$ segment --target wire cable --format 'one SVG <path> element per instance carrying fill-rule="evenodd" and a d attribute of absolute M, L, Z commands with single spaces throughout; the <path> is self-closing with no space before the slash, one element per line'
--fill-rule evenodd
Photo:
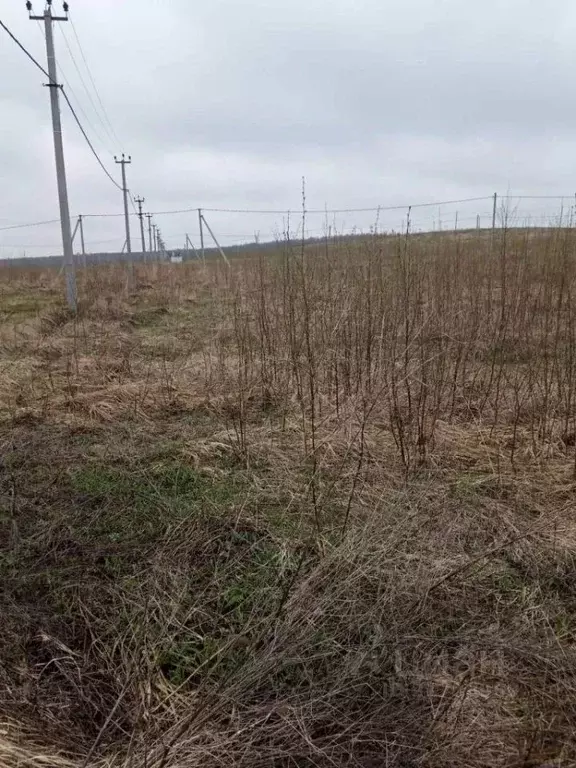
<path fill-rule="evenodd" d="M 79 128 L 87 143 L 98 163 L 106 175 L 114 185 L 118 189 L 122 191 L 122 188 L 115 180 L 104 165 L 86 133 L 64 89 L 62 89 L 62 93 L 75 120 Z"/>
<path fill-rule="evenodd" d="M 57 61 L 57 69 L 67 88 L 76 101 L 78 108 L 102 145 L 104 146 L 105 143 L 99 133 L 91 122 L 87 114 L 83 108 L 80 100 L 76 94 L 64 72 L 59 61 Z M 36 25 L 43 40 L 45 41 L 45 36 L 44 31 L 40 22 L 36 20 Z"/>
<path fill-rule="evenodd" d="M 71 94 L 75 97 L 79 109 L 103 146 L 105 143 L 99 133 L 91 122 L 81 104 L 80 100 L 76 95 L 59 62 L 57 62 L 57 68 Z M 96 153 L 78 120 L 74 115 L 80 129 L 83 133 L 90 147 L 96 156 Z M 111 179 L 114 184 L 118 186 L 115 180 L 111 177 L 107 170 L 103 165 L 98 156 L 96 158 L 102 167 L 104 171 Z M 74 110 L 63 87 L 61 87 L 62 92 L 73 114 Z M 45 40 L 44 32 L 39 21 L 37 21 L 38 28 L 43 39 Z M 46 76 L 50 79 L 49 74 L 44 70 L 42 70 Z M 74 60 L 71 52 L 69 48 L 71 58 Z M 77 67 L 76 68 L 81 79 L 82 79 Z M 68 44 L 67 40 L 65 39 L 66 44 Z M 86 90 L 85 84 L 83 84 Z"/>
<path fill-rule="evenodd" d="M 77 73 L 83 88 L 94 112 L 107 137 L 107 140 L 111 140 L 114 145 L 116 142 L 105 122 L 103 120 L 96 106 L 84 79 L 65 33 L 63 27 L 59 27 L 63 39 L 74 67 Z M 94 132 L 98 134 L 94 126 L 90 124 L 90 122 L 85 113 L 86 120 L 87 120 Z M 69 90 L 72 90 L 68 80 L 67 85 Z M 113 155 L 109 147 L 105 148 Z M 101 137 L 99 137 L 103 144 L 104 144 Z M 76 96 L 76 98 L 79 103 L 79 99 Z"/>
<path fill-rule="evenodd" d="M 2 227 L 1 226 L 0 231 L 5 231 L 24 228 L 35 227 L 52 224 L 60 222 L 60 219 L 55 219 L 51 220 L 24 224 L 19 224 Z"/>
<path fill-rule="evenodd" d="M 118 189 L 122 190 L 122 188 L 113 178 L 104 165 L 88 136 L 77 115 L 63 86 L 54 82 L 48 73 L 13 34 L 0 18 L 0 25 L 7 33 L 11 38 L 25 54 L 48 79 L 51 86 L 55 86 L 60 88 L 63 96 L 84 138 L 101 168 L 111 181 Z"/>
<path fill-rule="evenodd" d="M 379 206 L 367 208 L 333 209 L 306 209 L 306 214 L 355 213 L 364 213 L 381 212 L 397 210 L 406 210 L 409 208 L 434 207 L 459 203 L 464 203 L 482 201 L 487 200 L 492 198 L 484 196 L 484 197 L 467 198 L 459 200 L 454 200 L 424 203 L 408 204 L 389 206 Z M 291 213 L 297 214 L 301 212 L 297 208 L 281 210 L 261 210 L 239 209 L 201 208 L 207 212 L 232 213 L 276 214 L 275 215 Z M 171 213 L 181 213 L 189 211 L 172 211 L 168 212 L 158 212 L 157 215 Z"/>
<path fill-rule="evenodd" d="M 128 193 L 134 212 L 137 217 L 140 215 L 138 210 L 133 196 L 130 190 L 128 188 Z"/>
<path fill-rule="evenodd" d="M 395 211 L 404 211 L 422 208 L 431 208 L 459 204 L 492 200 L 492 196 L 466 198 L 455 200 L 386 206 L 376 206 L 368 208 L 328 209 L 307 209 L 305 214 L 322 215 L 354 213 L 371 213 Z M 210 208 L 199 207 L 203 212 L 212 213 L 246 214 L 265 215 L 275 215 L 279 216 L 290 215 L 298 216 L 301 212 L 296 209 L 278 209 L 274 210 L 244 209 Z M 155 216 L 184 214 L 198 212 L 198 206 L 183 209 L 156 211 L 150 213 Z M 100 214 L 86 214 L 86 217 L 101 218 L 122 216 L 125 214 L 109 213 Z M 542 196 L 542 199 L 565 199 L 570 196 L 561 197 Z M 532 198 L 517 197 L 513 199 L 540 199 L 537 195 Z M 480 215 L 491 215 L 490 211 Z M 500 199 L 505 199 L 503 195 Z"/>
<path fill-rule="evenodd" d="M 0 18 L 0 25 L 7 33 L 10 37 L 25 54 L 50 81 L 51 79 L 48 73 L 20 42 L 13 34 Z"/>
<path fill-rule="evenodd" d="M 77 33 L 72 16 L 69 11 L 69 17 L 72 29 L 83 61 L 90 80 L 104 117 L 117 144 L 122 147 L 122 145 L 111 122 L 107 111 L 104 105 L 90 68 L 89 66 Z"/>
<path fill-rule="evenodd" d="M 459 203 L 465 203 L 491 200 L 492 196 L 485 196 L 456 200 L 387 206 L 376 206 L 368 208 L 328 209 L 307 209 L 305 213 L 319 215 L 349 213 L 372 213 L 399 210 L 403 210 L 426 207 L 434 207 Z M 300 212 L 298 208 L 286 209 L 270 209 L 264 210 L 250 209 L 209 208 L 199 207 L 205 213 L 223 213 L 269 215 L 284 215 L 291 214 L 298 215 Z M 151 215 L 174 215 L 194 212 L 198 211 L 199 206 L 175 210 L 155 211 Z M 98 214 L 103 217 L 108 214 Z"/>
<path fill-rule="evenodd" d="M 26 224 L 19 224 L 0 227 L 0 231 L 45 225 L 59 222 L 58 218 L 47 221 L 43 221 Z M 125 213 L 91 213 L 83 214 L 83 218 L 123 218 Z M 522 211 L 517 214 L 535 216 L 542 215 L 555 216 L 559 215 L 546 209 L 538 209 L 534 211 Z M 473 216 L 459 217 L 459 221 L 473 220 L 478 216 L 484 218 L 492 216 L 492 211 L 484 210 Z M 524 196 L 524 199 L 562 199 L 562 196 Z M 381 206 L 380 210 L 406 210 L 406 206 L 391 206 L 384 209 Z M 439 204 L 423 203 L 411 206 L 412 208 L 429 207 Z M 374 211 L 378 208 L 369 209 L 340 209 L 346 212 L 355 211 Z M 472 200 L 486 200 L 492 198 L 467 198 L 469 199 L 450 202 L 459 203 Z M 177 212 L 173 211 L 161 211 L 149 215 L 164 215 Z M 139 217 L 139 213 L 135 209 L 134 213 L 129 212 L 129 216 Z M 178 212 L 198 211 L 197 207 L 192 209 L 184 209 Z M 258 211 L 245 209 L 244 213 L 258 213 Z M 329 209 L 321 212 L 325 214 L 337 212 Z M 130 198 L 134 207 L 135 202 L 130 190 L 129 192 Z M 234 234 L 239 237 L 252 236 L 249 234 Z M 233 209 L 218 209 L 218 211 L 227 211 Z M 285 214 L 290 212 L 285 210 L 278 213 Z M 232 235 L 224 234 L 221 237 L 227 237 Z M 207 211 L 217 209 L 201 209 Z M 570 198 L 567 194 L 564 198 Z M 446 222 L 448 230 L 450 228 Z M 429 216 L 426 221 L 430 220 Z"/>
<path fill-rule="evenodd" d="M 83 218 L 107 218 L 124 217 L 125 213 L 106 213 L 102 214 L 83 214 Z M 129 213 L 130 216 L 135 215 L 130 213 Z"/>
<path fill-rule="evenodd" d="M 499 199 L 514 200 L 526 200 L 537 199 L 535 200 L 544 199 L 563 200 L 568 199 L 572 199 L 575 197 L 573 193 L 569 195 L 559 196 L 529 196 L 507 195 L 499 196 L 498 200 Z"/>

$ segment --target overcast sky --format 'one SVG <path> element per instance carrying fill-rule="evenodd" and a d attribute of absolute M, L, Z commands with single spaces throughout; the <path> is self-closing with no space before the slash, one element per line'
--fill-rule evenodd
<path fill-rule="evenodd" d="M 71 18 L 117 139 L 108 135 L 70 22 L 56 29 L 57 53 L 73 104 L 108 169 L 119 180 L 112 153 L 130 152 L 129 185 L 134 195 L 144 195 L 146 210 L 161 211 L 186 208 L 299 209 L 301 177 L 306 177 L 308 207 L 320 209 L 366 208 L 489 196 L 495 191 L 517 195 L 572 195 L 576 190 L 576 44 L 576 7 L 572 0 L 483 0 L 482 4 L 464 0 L 243 0 L 71 0 Z M 58 212 L 48 90 L 41 85 L 46 80 L 0 28 L 0 227 L 57 218 Z M 122 196 L 102 172 L 62 104 L 71 214 L 122 213 Z M 252 238 L 255 231 L 265 240 L 286 225 L 282 215 L 206 213 L 223 244 Z M 61 252 L 59 224 L 0 232 L 0 256 Z M 0 17 L 45 67 L 44 38 L 37 22 L 28 21 L 24 0 L 0 0 Z M 488 225 L 489 200 L 413 210 L 415 226 L 453 226 L 455 212 L 471 225 L 478 212 Z M 90 251 L 117 250 L 124 242 L 122 217 L 86 220 L 86 238 Z M 194 214 L 157 216 L 169 248 L 182 245 L 186 231 L 197 238 L 197 223 Z M 366 228 L 375 223 L 376 213 L 309 216 L 309 231 L 320 233 L 326 221 L 340 229 Z M 518 215 L 549 216 L 561 208 L 559 199 L 517 202 Z M 405 212 L 380 213 L 379 226 L 398 227 Z M 90 101 L 65 42 L 69 45 L 91 95 Z M 43 0 L 34 0 L 35 13 L 43 13 Z"/>

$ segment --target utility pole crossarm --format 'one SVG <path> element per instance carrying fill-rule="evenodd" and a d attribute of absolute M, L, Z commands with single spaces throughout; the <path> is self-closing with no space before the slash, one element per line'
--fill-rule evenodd
<path fill-rule="evenodd" d="M 69 4 L 65 1 L 63 2 L 62 7 L 65 14 L 64 16 L 56 16 L 52 15 L 52 0 L 47 0 L 47 8 L 45 12 L 42 16 L 33 15 L 32 10 L 33 8 L 31 0 L 27 0 L 26 5 L 29 15 L 29 20 L 44 20 L 46 13 L 50 14 L 53 21 L 68 21 Z"/>

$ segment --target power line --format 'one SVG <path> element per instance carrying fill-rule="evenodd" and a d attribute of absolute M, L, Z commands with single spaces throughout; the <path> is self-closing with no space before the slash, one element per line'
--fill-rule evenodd
<path fill-rule="evenodd" d="M 51 224 L 57 223 L 61 220 L 57 219 L 50 220 L 44 221 L 25 224 L 20 224 L 12 225 L 0 228 L 0 231 L 5 231 L 24 228 L 35 227 Z"/>
<path fill-rule="evenodd" d="M 83 88 L 95 114 L 108 137 L 114 145 L 115 140 L 112 136 L 105 122 L 103 121 L 91 95 L 79 67 L 63 28 L 60 28 L 61 34 L 73 65 L 77 73 Z M 90 127 L 97 133 L 93 125 Z M 70 88 L 69 82 L 68 87 Z"/>
<path fill-rule="evenodd" d="M 490 196 L 480 198 L 468 198 L 437 203 L 418 203 L 411 206 L 403 205 L 357 209 L 319 209 L 306 211 L 307 213 L 320 214 L 366 212 L 406 210 L 407 207 L 416 208 L 435 207 L 444 205 L 489 200 Z M 262 211 L 254 209 L 201 209 L 208 212 L 238 213 L 251 214 L 274 213 L 278 215 L 285 215 L 289 213 L 296 213 L 296 211 L 285 210 L 269 211 Z M 570 199 L 571 195 L 563 196 L 502 196 L 502 199 L 529 199 L 533 200 L 544 199 Z M 83 218 L 117 218 L 124 217 L 124 213 L 89 213 L 83 214 Z M 156 216 L 182 213 L 197 212 L 197 207 L 187 209 L 164 211 L 157 211 L 150 214 Z M 53 223 L 52 220 L 47 222 L 38 222 L 30 224 L 14 225 L 2 228 L 0 230 L 32 226 Z M 481 211 L 480 216 L 488 216 L 490 211 Z M 135 206 L 134 197 L 129 193 L 132 205 Z M 138 216 L 137 210 L 130 216 Z"/>
<path fill-rule="evenodd" d="M 84 138 L 101 168 L 111 181 L 118 189 L 122 189 L 107 170 L 95 149 L 79 119 L 73 106 L 64 88 L 59 86 L 66 102 Z M 48 73 L 39 63 L 34 57 L 12 33 L 2 20 L 0 20 L 0 25 L 24 53 L 47 78 L 52 86 L 58 87 L 58 84 L 54 82 Z"/>
<path fill-rule="evenodd" d="M 51 79 L 48 73 L 20 42 L 13 34 L 0 18 L 0 25 L 17 45 L 45 76 L 51 81 Z"/>
<path fill-rule="evenodd" d="M 69 17 L 74 35 L 83 61 L 85 66 L 96 96 L 100 105 L 103 115 L 107 123 L 114 138 L 119 146 L 122 144 L 119 139 L 110 120 L 102 100 L 100 94 L 89 66 L 73 21 L 72 15 L 69 12 Z"/>
<path fill-rule="evenodd" d="M 110 148 L 102 138 L 100 132 L 91 121 L 83 107 L 81 101 L 76 94 L 60 63 L 57 61 L 57 68 L 69 91 L 76 100 L 79 109 L 88 124 L 97 137 L 101 145 L 111 154 Z M 71 59 L 86 93 L 95 113 L 108 136 L 110 139 L 110 134 L 106 126 L 103 122 L 95 106 L 76 61 L 63 28 L 60 28 L 63 37 Z M 44 32 L 41 23 L 37 19 L 36 23 L 41 35 L 44 40 Z M 112 139 L 113 144 L 115 139 Z"/>
<path fill-rule="evenodd" d="M 64 89 L 62 89 L 63 95 L 77 124 L 87 143 L 98 163 L 106 175 L 114 185 L 118 189 L 122 190 L 122 188 L 114 179 L 104 165 L 86 133 Z"/>
<path fill-rule="evenodd" d="M 69 91 L 76 100 L 79 109 L 86 121 L 97 137 L 102 145 L 104 146 L 104 142 L 95 127 L 91 122 L 87 114 L 83 108 L 80 100 L 71 85 L 59 62 L 57 62 L 57 68 Z M 37 27 L 43 39 L 44 39 L 44 32 L 39 21 L 36 21 Z"/>
<path fill-rule="evenodd" d="M 41 226 L 57 223 L 58 219 L 47 220 L 22 224 L 17 224 L 0 227 L 0 231 L 4 231 Z M 83 218 L 117 218 L 124 217 L 124 213 L 104 213 L 100 214 L 83 214 Z M 358 212 L 373 212 L 379 208 L 371 208 L 369 209 L 332 209 L 322 210 L 321 213 Z M 568 199 L 573 196 L 519 196 L 513 199 L 528 199 L 532 200 L 545 199 Z M 407 206 L 398 206 L 380 207 L 381 211 L 405 210 Z M 447 202 L 434 204 L 430 203 L 414 204 L 412 208 L 429 207 L 445 204 Z M 238 237 L 251 236 L 250 233 L 232 234 L 221 234 L 222 237 Z M 230 212 L 238 212 L 238 209 L 202 209 L 207 211 Z M 450 201 L 454 204 L 474 200 L 486 200 L 491 198 L 470 198 L 458 201 Z M 530 211 L 531 215 L 551 213 L 545 209 L 540 209 L 536 211 Z M 164 215 L 177 212 L 171 211 L 160 211 L 149 215 Z M 243 213 L 258 214 L 257 210 L 244 209 Z M 478 215 L 489 216 L 491 211 L 481 211 Z M 181 212 L 197 211 L 197 207 L 193 209 L 185 209 Z M 135 206 L 133 196 L 129 193 L 131 201 Z M 290 211 L 284 210 L 277 213 L 286 214 Z M 130 215 L 138 217 L 137 211 Z M 307 211 L 307 213 L 315 213 L 315 211 Z M 512 200 L 512 195 L 507 197 Z M 169 235 L 174 238 L 177 235 Z"/>
<path fill-rule="evenodd" d="M 326 209 L 307 209 L 306 213 L 311 214 L 372 213 L 399 210 L 405 210 L 408 208 L 433 207 L 445 205 L 483 201 L 491 199 L 491 196 L 485 196 L 464 199 L 435 202 L 396 205 L 392 206 L 376 206 L 368 208 Z M 296 215 L 300 212 L 298 208 L 286 209 L 240 209 L 218 208 L 202 208 L 203 211 L 210 213 L 223 213 L 269 215 L 286 215 L 292 213 Z M 157 211 L 152 215 L 173 215 L 197 212 L 198 206 L 188 208 L 175 210 Z"/>
<path fill-rule="evenodd" d="M 57 62 L 57 68 L 69 91 L 76 100 L 79 109 L 92 130 L 96 135 L 102 146 L 106 148 L 106 152 L 110 150 L 106 147 L 102 137 L 90 120 L 87 114 L 83 108 L 80 100 L 74 91 L 59 62 Z M 65 37 L 63 29 L 61 29 L 63 35 L 71 57 L 89 98 L 90 100 L 90 96 L 83 81 L 67 41 Z M 44 38 L 44 34 L 41 23 L 37 21 L 37 26 L 43 38 Z M 62 89 L 61 89 L 66 99 L 67 98 L 63 88 Z"/>
<path fill-rule="evenodd" d="M 431 207 L 460 203 L 475 202 L 491 199 L 490 197 L 484 196 L 485 197 L 465 198 L 465 199 L 423 203 L 397 205 L 391 206 L 378 206 L 366 208 L 332 209 L 307 209 L 305 213 L 310 214 L 351 213 L 369 213 L 381 211 L 404 210 L 408 208 Z M 277 215 L 291 213 L 297 214 L 300 212 L 298 208 L 279 210 L 258 210 L 244 209 L 204 208 L 202 209 L 207 212 L 228 213 L 244 213 L 267 214 L 273 214 Z M 168 212 L 158 212 L 158 215 L 170 213 L 179 213 L 188 211 L 173 211 Z M 189 209 L 190 212 L 196 209 Z"/>
<path fill-rule="evenodd" d="M 134 214 L 139 217 L 139 212 L 136 206 L 136 203 L 132 194 L 130 190 L 128 190 L 128 193 L 130 200 L 132 206 L 134 211 Z"/>
<path fill-rule="evenodd" d="M 104 214 L 82 214 L 86 218 L 114 218 L 123 217 L 126 215 L 123 213 L 106 213 Z M 129 215 L 134 215 L 133 213 Z"/>
<path fill-rule="evenodd" d="M 234 209 L 202 208 L 202 210 L 206 212 L 237 213 L 239 214 L 250 213 L 261 215 L 285 215 L 295 211 L 295 209 L 271 210 Z M 189 212 L 187 211 L 167 211 L 165 212 L 158 212 L 158 215 L 165 215 L 175 213 Z M 189 209 L 191 211 L 198 209 Z"/>
<path fill-rule="evenodd" d="M 575 194 L 569 194 L 571 195 L 557 196 L 525 196 L 505 195 L 499 196 L 499 199 L 515 200 L 542 199 L 551 199 L 558 200 L 573 199 Z"/>

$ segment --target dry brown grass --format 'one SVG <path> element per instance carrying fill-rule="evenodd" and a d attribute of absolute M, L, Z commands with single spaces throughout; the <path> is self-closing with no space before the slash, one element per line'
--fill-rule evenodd
<path fill-rule="evenodd" d="M 0 644 L 0 765 L 147 768 L 239 766 L 472 766 L 576 765 L 575 553 L 576 343 L 574 232 L 560 230 L 532 233 L 505 231 L 496 236 L 386 238 L 306 248 L 292 246 L 231 264 L 140 266 L 136 294 L 127 297 L 122 269 L 103 266 L 80 275 L 81 311 L 74 319 L 58 303 L 62 287 L 56 274 L 23 271 L 2 284 L 0 411 L 3 452 L 0 525 L 3 633 Z"/>

